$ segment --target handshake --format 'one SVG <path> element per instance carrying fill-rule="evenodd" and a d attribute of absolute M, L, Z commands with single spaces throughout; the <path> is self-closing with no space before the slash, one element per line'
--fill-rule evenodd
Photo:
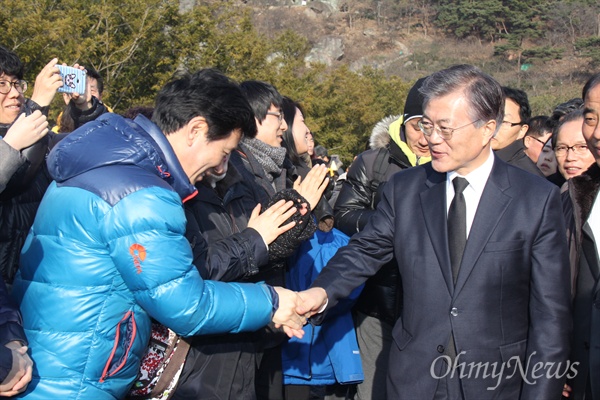
<path fill-rule="evenodd" d="M 324 289 L 317 287 L 311 288 L 300 292 L 296 292 L 280 287 L 274 287 L 279 297 L 279 307 L 273 316 L 272 320 L 276 328 L 282 328 L 289 337 L 293 337 L 302 338 L 304 334 L 303 327 L 307 322 L 308 318 L 322 311 L 327 303 L 327 295 Z"/>

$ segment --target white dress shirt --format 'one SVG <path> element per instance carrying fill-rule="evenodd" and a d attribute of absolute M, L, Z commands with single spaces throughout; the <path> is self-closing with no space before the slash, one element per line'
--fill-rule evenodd
<path fill-rule="evenodd" d="M 465 176 L 460 176 L 468 180 L 469 184 L 465 189 L 463 193 L 465 199 L 466 207 L 467 239 L 477 210 L 477 208 L 494 163 L 494 156 L 490 147 L 488 157 L 483 164 Z M 454 196 L 454 187 L 451 180 L 460 175 L 454 171 L 452 171 L 447 173 L 446 186 L 447 214 Z"/>
<path fill-rule="evenodd" d="M 600 253 L 599 249 L 600 245 L 600 199 L 599 201 L 600 196 L 598 193 L 595 199 L 589 216 L 587 222 L 591 229 L 592 233 L 594 237 L 594 241 L 596 245 L 596 250 L 598 254 L 598 258 L 600 259 Z"/>

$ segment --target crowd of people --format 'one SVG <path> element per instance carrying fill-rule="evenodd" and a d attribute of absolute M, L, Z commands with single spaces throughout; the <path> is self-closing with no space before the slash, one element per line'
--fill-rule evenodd
<path fill-rule="evenodd" d="M 119 115 L 102 102 L 103 80 L 98 71 L 75 64 L 88 75 L 85 93 L 62 93 L 65 106 L 55 124 L 48 119 L 49 106 L 64 83 L 54 58 L 39 73 L 28 98 L 23 64 L 17 54 L 0 45 L 0 339 L 0 396 L 34 399 L 230 399 L 316 400 L 447 399 L 600 399 L 600 256 L 595 237 L 600 237 L 600 74 L 593 75 L 584 85 L 581 98 L 566 99 L 548 115 L 532 115 L 526 91 L 501 86 L 493 77 L 470 65 L 453 66 L 417 80 L 404 100 L 403 113 L 386 117 L 375 126 L 365 150 L 346 168 L 317 141 L 306 122 L 303 106 L 265 81 L 248 80 L 238 83 L 214 69 L 178 72 L 158 93 L 153 107 L 134 107 Z"/>

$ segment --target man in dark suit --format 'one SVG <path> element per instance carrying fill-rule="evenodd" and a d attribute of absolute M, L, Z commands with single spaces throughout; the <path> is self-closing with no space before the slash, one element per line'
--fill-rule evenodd
<path fill-rule="evenodd" d="M 460 65 L 432 74 L 423 84 L 424 114 L 420 126 L 429 143 L 433 162 L 400 172 L 391 178 L 384 190 L 376 212 L 362 232 L 353 236 L 349 245 L 339 251 L 308 290 L 300 293 L 305 302 L 295 310 L 307 316 L 330 308 L 395 256 L 403 285 L 403 310 L 393 329 L 394 342 L 390 354 L 387 387 L 388 399 L 476 399 L 499 398 L 558 399 L 567 373 L 575 373 L 566 362 L 571 327 L 568 255 L 558 188 L 542 179 L 505 163 L 492 154 L 490 142 L 503 119 L 503 96 L 501 87 L 493 78 L 472 66 Z"/>
<path fill-rule="evenodd" d="M 568 181 L 568 191 L 563 194 L 565 216 L 567 223 L 569 236 L 571 265 L 573 276 L 573 316 L 574 330 L 572 344 L 571 362 L 580 362 L 579 373 L 569 383 L 567 390 L 568 397 L 577 400 L 600 400 L 600 256 L 598 252 L 600 245 L 600 201 L 598 196 L 600 189 L 600 73 L 596 73 L 588 80 L 583 89 L 582 97 L 584 101 L 582 132 L 588 147 L 596 161 L 587 171 L 580 175 L 572 178 Z"/>

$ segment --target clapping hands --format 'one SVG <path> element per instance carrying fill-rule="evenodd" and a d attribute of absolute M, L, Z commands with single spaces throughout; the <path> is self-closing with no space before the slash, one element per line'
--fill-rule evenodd
<path fill-rule="evenodd" d="M 293 188 L 308 201 L 311 210 L 315 210 L 314 209 L 321 198 L 329 182 L 329 180 L 325 178 L 328 171 L 326 166 L 323 164 L 318 164 L 310 170 L 304 179 L 298 178 L 294 183 Z"/>

